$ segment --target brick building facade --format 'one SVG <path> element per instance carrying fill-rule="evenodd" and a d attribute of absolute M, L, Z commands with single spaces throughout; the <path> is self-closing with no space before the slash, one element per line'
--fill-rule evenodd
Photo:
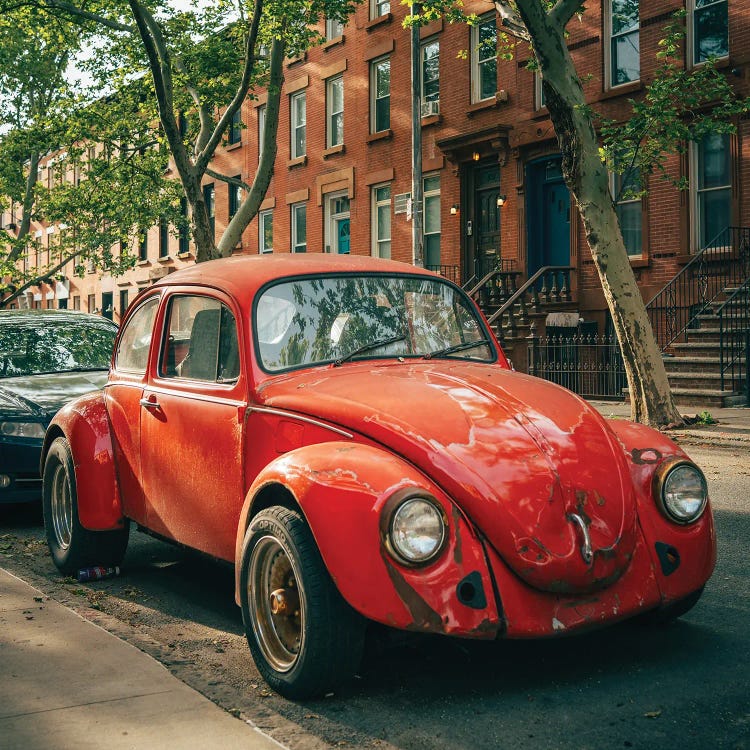
<path fill-rule="evenodd" d="M 422 109 L 425 264 L 463 283 L 499 261 L 527 276 L 546 264 L 574 266 L 571 284 L 580 315 L 603 328 L 606 319 L 604 299 L 578 216 L 562 180 L 557 143 L 535 74 L 527 68 L 529 51 L 521 44 L 513 60 L 496 60 L 480 42 L 494 39 L 496 18 L 493 2 L 466 0 L 464 9 L 481 17 L 479 27 L 434 22 L 421 29 Z M 240 252 L 346 252 L 387 256 L 413 263 L 408 195 L 411 189 L 411 143 L 410 32 L 402 27 L 405 6 L 371 0 L 360 6 L 344 28 L 329 22 L 327 43 L 286 64 L 274 177 L 261 211 L 244 233 Z M 591 0 L 583 17 L 570 22 L 568 42 L 591 104 L 610 119 L 627 118 L 629 98 L 638 96 L 654 75 L 659 40 L 674 11 L 687 7 L 686 65 L 698 64 L 707 55 L 715 56 L 740 95 L 750 95 L 750 7 L 738 0 Z M 618 208 L 634 269 L 646 300 L 662 287 L 721 227 L 750 224 L 750 204 L 744 187 L 750 179 L 750 120 L 741 120 L 736 135 L 712 137 L 667 160 L 669 174 L 689 179 L 690 191 L 680 191 L 656 175 L 648 178 L 646 198 L 624 203 Z M 90 273 L 83 280 L 70 275 L 68 290 L 38 289 L 33 304 L 102 310 L 116 320 L 140 288 L 193 259 L 188 245 L 156 227 L 149 232 L 142 259 L 128 275 L 113 279 Z M 264 114 L 264 97 L 244 103 L 241 125 L 213 161 L 213 170 L 250 181 L 258 164 L 258 135 Z M 207 178 L 203 191 L 213 208 L 217 235 L 221 233 L 237 200 L 236 189 Z"/>

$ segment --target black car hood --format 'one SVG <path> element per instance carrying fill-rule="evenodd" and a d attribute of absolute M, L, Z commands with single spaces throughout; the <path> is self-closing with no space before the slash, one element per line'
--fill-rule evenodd
<path fill-rule="evenodd" d="M 96 371 L 52 373 L 0 379 L 0 418 L 17 419 L 27 417 L 47 423 L 62 406 L 78 396 L 102 388 L 107 379 L 107 370 Z"/>

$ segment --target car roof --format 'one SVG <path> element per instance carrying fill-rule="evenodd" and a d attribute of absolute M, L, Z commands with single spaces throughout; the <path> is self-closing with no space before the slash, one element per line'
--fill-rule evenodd
<path fill-rule="evenodd" d="M 259 288 L 268 282 L 294 276 L 339 273 L 361 273 L 418 274 L 433 277 L 438 275 L 406 263 L 365 256 L 326 254 L 322 253 L 286 254 L 279 253 L 263 255 L 241 255 L 198 263 L 173 273 L 155 283 L 154 287 L 182 285 L 202 285 L 224 290 L 242 302 L 247 302 Z"/>
<path fill-rule="evenodd" d="M 20 310 L 13 309 L 9 310 L 0 310 L 0 324 L 7 323 L 36 326 L 41 328 L 50 324 L 64 322 L 87 323 L 97 325 L 110 326 L 117 329 L 117 324 L 102 316 L 75 310 L 39 309 L 26 309 Z"/>

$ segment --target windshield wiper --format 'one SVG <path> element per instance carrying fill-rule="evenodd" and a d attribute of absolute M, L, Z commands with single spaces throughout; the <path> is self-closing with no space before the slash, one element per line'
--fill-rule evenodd
<path fill-rule="evenodd" d="M 428 360 L 434 358 L 450 355 L 450 354 L 464 350 L 473 348 L 484 345 L 490 346 L 492 344 L 488 339 L 484 338 L 474 341 L 466 342 L 443 348 L 426 354 L 421 358 Z"/>
<path fill-rule="evenodd" d="M 374 341 L 363 345 L 355 349 L 342 357 L 338 358 L 333 362 L 334 366 L 338 366 L 358 355 L 377 348 L 401 341 L 403 341 L 407 338 L 405 334 L 400 334 L 388 338 Z"/>

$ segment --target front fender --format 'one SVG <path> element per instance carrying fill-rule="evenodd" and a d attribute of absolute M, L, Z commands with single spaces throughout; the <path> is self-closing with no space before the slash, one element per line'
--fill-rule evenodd
<path fill-rule="evenodd" d="M 501 629 L 502 623 L 482 544 L 474 530 L 454 503 L 419 471 L 405 461 L 377 447 L 347 442 L 332 442 L 299 448 L 276 459 L 261 472 L 250 488 L 240 519 L 236 548 L 238 597 L 242 542 L 259 500 L 269 488 L 282 486 L 295 498 L 312 532 L 323 560 L 340 593 L 351 606 L 367 618 L 398 628 L 491 638 Z M 383 513 L 393 496 L 416 487 L 432 495 L 442 507 L 448 528 L 448 542 L 439 558 L 426 567 L 413 568 L 402 565 L 391 556 L 384 542 Z M 476 594 L 473 599 L 466 594 L 474 589 Z"/>
<path fill-rule="evenodd" d="M 59 436 L 64 436 L 70 445 L 75 471 L 79 520 L 82 526 L 90 530 L 111 530 L 123 527 L 124 520 L 115 467 L 111 436 L 103 391 L 96 391 L 80 397 L 63 407 L 54 417 L 46 433 L 41 459 L 42 473 L 47 454 L 52 441 Z"/>
<path fill-rule="evenodd" d="M 714 525 L 710 501 L 704 513 L 697 522 L 683 526 L 671 522 L 659 511 L 653 493 L 653 480 L 655 472 L 663 462 L 674 457 L 690 460 L 688 455 L 668 437 L 651 428 L 624 420 L 613 420 L 608 423 L 629 459 L 631 475 L 636 492 L 639 520 L 653 565 L 663 604 L 680 600 L 703 586 L 713 572 L 716 561 L 716 542 Z M 672 561 L 664 556 L 668 548 Z"/>

